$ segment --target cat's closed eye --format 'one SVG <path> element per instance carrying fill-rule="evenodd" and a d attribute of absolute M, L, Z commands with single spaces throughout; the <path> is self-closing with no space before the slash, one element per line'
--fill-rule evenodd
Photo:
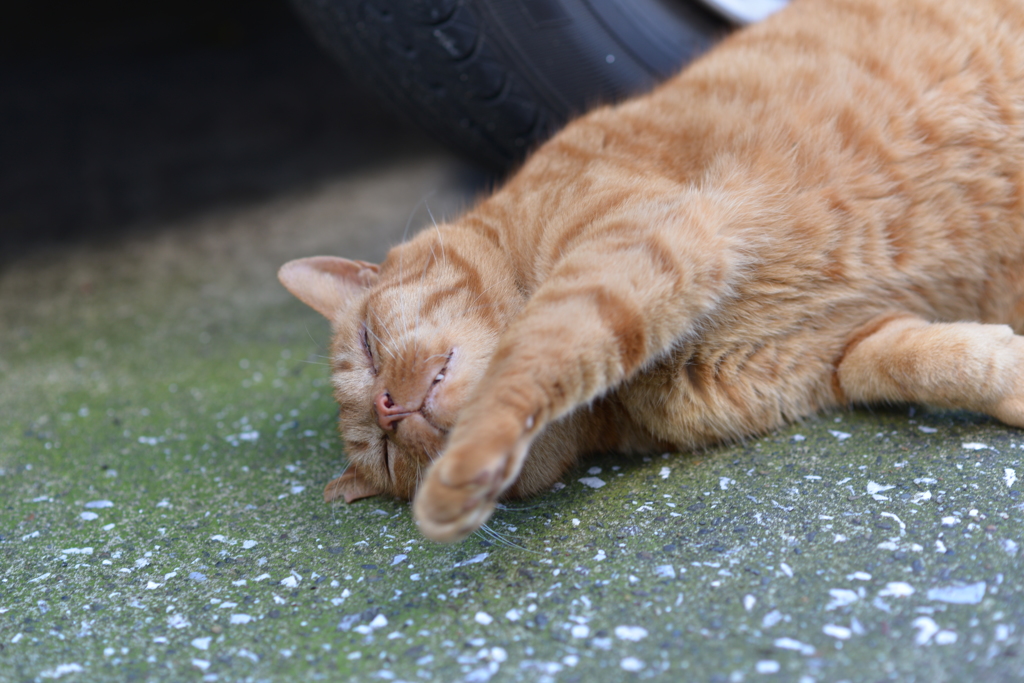
<path fill-rule="evenodd" d="M 369 362 L 372 373 L 376 376 L 378 373 L 377 365 L 369 341 L 369 330 L 366 324 L 364 323 L 361 328 L 360 340 L 364 351 Z"/>

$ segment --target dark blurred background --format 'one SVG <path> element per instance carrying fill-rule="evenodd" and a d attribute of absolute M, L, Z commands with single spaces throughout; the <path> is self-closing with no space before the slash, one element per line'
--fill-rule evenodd
<path fill-rule="evenodd" d="M 8 0 L 0 24 L 0 265 L 26 251 L 56 243 L 111 240 L 124 233 L 212 208 L 283 193 L 402 154 L 416 154 L 435 147 L 420 134 L 403 127 L 377 106 L 373 98 L 350 83 L 341 69 L 314 43 L 285 0 L 92 0 Z"/>

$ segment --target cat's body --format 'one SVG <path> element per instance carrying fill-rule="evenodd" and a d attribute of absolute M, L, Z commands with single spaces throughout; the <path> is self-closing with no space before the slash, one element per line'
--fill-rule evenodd
<path fill-rule="evenodd" d="M 351 468 L 325 495 L 352 499 L 380 491 L 416 498 L 415 513 L 425 534 L 444 541 L 460 538 L 484 522 L 498 497 L 530 494 L 551 485 L 582 454 L 598 450 L 688 449 L 755 434 L 816 412 L 856 402 L 914 401 L 979 410 L 1024 428 L 1024 242 L 1024 5 L 1008 0 L 798 0 L 770 20 L 739 33 L 652 94 L 583 116 L 541 148 L 505 187 L 458 220 L 393 249 L 381 267 L 323 257 L 288 263 L 280 276 L 291 291 L 332 320 L 334 378 Z"/>

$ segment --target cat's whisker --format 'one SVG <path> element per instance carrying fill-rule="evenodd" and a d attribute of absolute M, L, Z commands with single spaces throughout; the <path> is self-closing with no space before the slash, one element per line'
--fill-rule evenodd
<path fill-rule="evenodd" d="M 348 462 L 342 473 L 328 484 L 334 486 L 331 490 L 332 494 L 336 494 L 338 490 L 341 486 L 340 481 L 351 467 L 351 462 Z M 332 513 L 332 519 L 336 519 L 336 505 L 331 505 Z M 337 500 L 339 496 L 333 496 L 332 502 Z"/>
<path fill-rule="evenodd" d="M 417 289 L 418 295 L 417 309 L 412 332 L 414 345 L 413 356 L 415 358 L 418 351 L 419 335 L 417 334 L 424 295 L 424 288 L 422 284 L 425 278 L 430 265 L 431 261 L 436 260 L 436 256 L 432 244 L 430 250 L 431 258 L 427 260 L 421 274 L 420 285 Z"/>
<path fill-rule="evenodd" d="M 413 208 L 409 216 L 403 234 L 402 241 L 404 244 L 407 240 L 412 221 L 416 214 L 421 204 L 425 204 L 428 199 L 435 194 L 435 191 L 430 191 L 422 197 Z M 399 257 L 399 281 L 404 281 L 404 252 L 400 252 Z M 405 313 L 405 300 L 404 296 L 400 299 L 403 328 L 408 329 Z"/>
<path fill-rule="evenodd" d="M 317 349 L 321 348 L 321 344 L 318 342 L 316 340 L 311 333 L 308 328 L 308 326 L 304 326 L 304 330 Z"/>
<path fill-rule="evenodd" d="M 539 552 L 528 549 L 510 540 L 509 538 L 497 531 L 487 524 L 483 524 L 480 529 L 485 532 L 502 545 L 520 550 L 526 552 L 534 554 L 540 554 Z"/>
<path fill-rule="evenodd" d="M 485 294 L 492 289 L 500 284 L 504 283 L 498 280 L 482 290 L 470 303 L 470 306 L 474 304 Z"/>
<path fill-rule="evenodd" d="M 444 252 L 444 246 L 441 232 L 437 223 L 429 207 L 429 204 L 424 200 L 424 205 L 432 222 L 436 232 L 437 232 L 438 241 L 441 248 L 442 256 L 442 260 L 447 260 Z"/>
<path fill-rule="evenodd" d="M 463 313 L 468 313 L 475 310 L 498 306 L 500 302 L 490 302 L 492 303 L 481 304 L 464 309 Z"/>
<path fill-rule="evenodd" d="M 377 316 L 372 309 L 372 307 L 368 306 L 368 316 L 372 316 L 375 318 L 377 326 L 388 336 L 389 341 L 392 345 L 397 347 L 396 339 L 386 324 L 384 320 Z"/>
<path fill-rule="evenodd" d="M 504 505 L 499 509 L 503 511 L 514 512 L 525 512 L 546 507 L 546 504 L 539 504 L 537 505 L 529 506 L 511 507 Z"/>
<path fill-rule="evenodd" d="M 387 347 L 377 334 L 376 335 L 367 325 L 366 329 L 367 333 L 374 338 L 377 343 L 378 348 L 385 352 L 394 359 L 397 360 L 397 358 L 393 352 L 389 349 Z"/>

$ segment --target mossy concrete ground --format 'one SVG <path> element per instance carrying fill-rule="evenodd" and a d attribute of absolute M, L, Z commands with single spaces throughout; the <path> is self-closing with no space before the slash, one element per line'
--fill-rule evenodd
<path fill-rule="evenodd" d="M 325 252 L 378 260 L 406 225 L 428 223 L 421 197 L 436 215 L 453 212 L 472 194 L 461 168 L 440 158 L 406 158 L 291 196 L 175 224 L 107 246 L 56 250 L 9 263 L 0 278 L 0 680 L 197 680 L 614 681 L 634 679 L 701 681 L 996 681 L 1024 676 L 1024 603 L 1020 560 L 1024 434 L 977 415 L 900 408 L 830 414 L 733 447 L 632 459 L 604 457 L 583 464 L 550 493 L 499 510 L 487 531 L 451 547 L 422 540 L 405 503 L 380 497 L 332 507 L 321 502 L 321 487 L 345 467 L 322 355 L 329 333 L 323 321 L 285 293 L 274 280 L 276 266 L 292 257 Z"/>

